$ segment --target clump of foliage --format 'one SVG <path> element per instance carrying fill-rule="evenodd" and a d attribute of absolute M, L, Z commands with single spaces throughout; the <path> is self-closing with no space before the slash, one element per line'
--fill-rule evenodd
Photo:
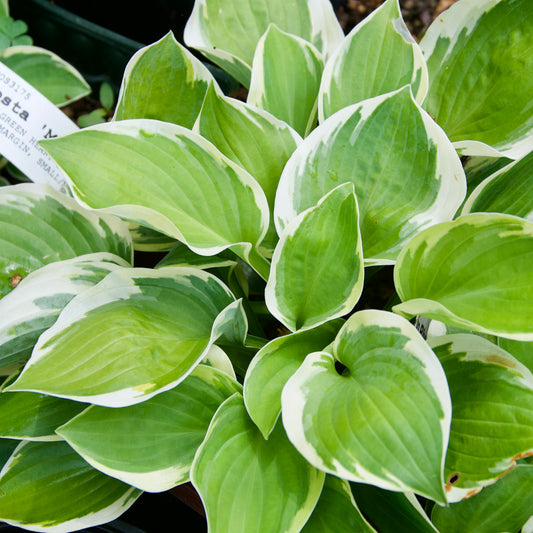
<path fill-rule="evenodd" d="M 134 55 L 126 69 L 113 121 L 41 143 L 65 172 L 75 200 L 36 184 L 0 188 L 0 365 L 6 378 L 0 397 L 0 435 L 6 463 L 0 474 L 0 519 L 34 531 L 71 531 L 117 518 L 143 491 L 160 492 L 191 480 L 204 502 L 210 532 L 349 532 L 353 531 L 530 532 L 533 486 L 533 306 L 533 115 L 533 4 L 528 0 L 461 0 L 436 20 L 418 45 L 403 24 L 397 0 L 388 0 L 345 37 L 326 0 L 197 0 L 184 39 L 249 89 L 246 103 L 223 94 L 209 70 L 170 34 Z M 396 301 L 384 309 L 362 309 L 357 305 L 378 268 L 393 268 Z M 169 250 L 154 268 L 133 267 L 133 250 Z M 464 169 L 459 155 L 470 156 Z"/>

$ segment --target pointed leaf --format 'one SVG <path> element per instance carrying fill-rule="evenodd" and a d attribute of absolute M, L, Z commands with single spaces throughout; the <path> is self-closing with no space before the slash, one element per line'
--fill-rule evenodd
<path fill-rule="evenodd" d="M 72 298 L 100 281 L 111 271 L 130 266 L 127 262 L 119 257 L 108 253 L 96 253 L 81 256 L 47 265 L 31 273 L 18 284 L 16 289 L 0 300 L 0 315 L 2 319 L 0 323 L 0 368 L 25 362 L 29 357 L 38 337 L 55 322 L 60 312 Z"/>
<path fill-rule="evenodd" d="M 472 193 L 465 204 L 462 213 L 477 212 L 494 212 L 505 213 L 518 216 L 533 222 L 533 207 L 530 202 L 533 197 L 533 151 L 521 159 L 513 162 L 491 175 L 480 184 Z"/>
<path fill-rule="evenodd" d="M 93 469 L 64 442 L 22 442 L 0 473 L 0 519 L 10 524 L 34 531 L 64 533 L 109 522 L 119 516 L 128 509 L 141 494 L 138 490 Z"/>
<path fill-rule="evenodd" d="M 173 387 L 183 380 L 203 358 L 216 338 L 212 333 L 218 315 L 223 316 L 234 298 L 216 277 L 196 269 L 170 267 L 162 270 L 140 269 L 124 269 L 111 273 L 101 282 L 75 298 L 66 306 L 55 324 L 40 337 L 31 358 L 21 375 L 7 390 L 28 390 L 113 407 L 127 406 L 146 400 L 158 393 Z"/>
<path fill-rule="evenodd" d="M 268 205 L 264 194 L 257 182 L 244 170 L 226 158 L 208 142 L 189 130 L 172 124 L 146 119 L 139 119 L 102 124 L 42 143 L 71 179 L 74 191 L 80 200 L 93 208 L 107 210 L 184 242 L 194 251 L 203 255 L 214 255 L 226 248 L 234 246 L 234 250 L 257 264 L 263 275 L 267 276 L 268 264 L 253 248 L 264 238 L 268 225 Z"/>
<path fill-rule="evenodd" d="M 277 425 L 268 440 L 264 440 L 258 429 L 247 415 L 241 395 L 235 394 L 223 403 L 213 418 L 206 437 L 195 457 L 191 472 L 191 480 L 200 495 L 205 506 L 210 533 L 248 533 L 252 531 L 269 531 L 283 533 L 296 533 L 300 531 L 311 513 L 319 497 L 325 475 L 314 468 L 296 451 L 288 440 L 281 424 Z"/>
<path fill-rule="evenodd" d="M 32 184 L 22 184 L 0 188 L 0 297 L 6 294 L 23 278 L 29 273 L 47 264 L 94 252 L 107 252 L 120 256 L 128 262 L 132 262 L 132 253 L 131 238 L 125 224 L 115 217 L 85 209 L 72 199 L 46 185 Z"/>
<path fill-rule="evenodd" d="M 475 141 L 489 145 L 509 157 L 516 158 L 530 151 L 533 138 L 533 116 L 530 111 L 533 91 L 533 60 L 531 36 L 533 29 L 533 4 L 528 0 L 479 0 L 475 2 L 458 2 L 439 16 L 428 29 L 420 43 L 421 48 L 426 58 L 429 72 L 429 90 L 424 106 L 446 132 L 452 141 Z"/>
<path fill-rule="evenodd" d="M 342 320 L 335 320 L 314 328 L 276 338 L 271 341 L 258 352 L 248 367 L 244 382 L 244 398 L 246 407 L 250 416 L 261 431 L 266 439 L 274 427 L 281 411 L 281 392 L 286 382 L 299 367 L 309 353 L 322 350 L 333 341 L 342 323 Z"/>
<path fill-rule="evenodd" d="M 289 438 L 306 459 L 322 470 L 348 480 L 370 483 L 389 490 L 413 491 L 440 502 L 445 502 L 443 479 L 444 457 L 448 440 L 451 406 L 444 373 L 436 357 L 414 327 L 405 320 L 385 311 L 367 310 L 353 314 L 340 331 L 333 345 L 333 355 L 323 352 L 310 354 L 299 369 L 287 382 L 282 392 L 282 418 Z M 336 360 L 345 367 L 345 371 L 337 371 Z"/>
<path fill-rule="evenodd" d="M 71 65 L 55 54 L 42 48 L 26 45 L 8 47 L 2 54 L 0 61 L 11 69 L 56 105 L 61 107 L 87 96 L 91 93 L 91 88 L 79 72 Z"/>
<path fill-rule="evenodd" d="M 118 409 L 98 406 L 92 406 L 63 426 L 57 431 L 87 462 L 100 471 L 145 491 L 156 492 L 164 491 L 189 480 L 189 470 L 197 449 L 204 439 L 210 422 L 219 405 L 230 396 L 241 389 L 239 384 L 221 371 L 199 364 L 187 378 L 176 387 L 139 404 Z"/>
<path fill-rule="evenodd" d="M 344 183 L 323 197 L 316 207 L 307 210 L 297 217 L 286 227 L 274 252 L 271 271 L 265 291 L 265 301 L 271 313 L 291 331 L 312 328 L 334 318 L 338 318 L 350 312 L 357 302 L 363 289 L 364 268 L 357 202 L 352 183 Z"/>
<path fill-rule="evenodd" d="M 57 428 L 81 412 L 86 406 L 81 403 L 29 392 L 7 392 L 0 394 L 0 435 L 4 438 L 51 441 L 60 439 L 54 432 Z"/>
<path fill-rule="evenodd" d="M 363 514 L 377 529 L 381 533 L 414 533 L 438 533 L 436 529 L 431 523 L 414 494 L 387 491 L 371 485 L 358 483 L 350 483 L 351 489 L 357 504 Z"/>
<path fill-rule="evenodd" d="M 192 128 L 201 107 L 209 83 L 217 84 L 208 69 L 174 38 L 170 31 L 166 36 L 154 43 L 137 51 L 126 67 L 113 120 L 144 118 L 155 119 L 180 125 L 188 128 Z"/>
<path fill-rule="evenodd" d="M 281 173 L 285 164 L 302 139 L 291 127 L 264 110 L 218 93 L 214 88 L 210 87 L 207 92 L 205 100 L 195 128 L 198 133 L 211 142 L 226 156 L 249 172 L 261 185 L 270 204 L 273 208 L 275 193 Z"/>
<path fill-rule="evenodd" d="M 309 519 L 302 530 L 302 533 L 337 533 L 342 532 L 375 533 L 376 530 L 370 526 L 361 513 L 356 504 L 351 492 L 349 482 L 330 475 L 326 475 L 323 488 L 318 502 Z"/>
<path fill-rule="evenodd" d="M 254 57 L 248 102 L 269 112 L 295 129 L 301 136 L 305 136 L 315 127 L 317 119 L 317 99 L 323 67 L 323 59 L 317 49 L 303 39 L 282 31 L 272 23 L 259 41 Z"/>
<path fill-rule="evenodd" d="M 367 263 L 392 263 L 411 237 L 424 228 L 441 221 L 451 219 L 463 200 L 466 188 L 464 173 L 458 156 L 442 131 L 413 99 L 408 86 L 399 91 L 367 100 L 339 111 L 320 126 L 299 146 L 284 168 L 276 196 L 275 221 L 279 233 L 297 214 L 314 205 L 327 193 L 344 182 L 353 182 L 358 203 L 364 254 Z"/>
<path fill-rule="evenodd" d="M 510 469 L 520 457 L 533 454 L 533 374 L 509 354 L 489 341 L 473 335 L 457 334 L 428 340 L 443 366 L 448 380 L 453 408 L 450 437 L 445 467 L 446 488 L 449 502 L 454 502 L 478 492 L 485 486 L 493 483 Z"/>
<path fill-rule="evenodd" d="M 461 502 L 453 504 L 445 508 L 435 506 L 432 513 L 432 520 L 441 533 L 475 533 L 512 532 L 519 531 L 526 522 L 532 515 L 533 505 L 533 464 L 519 464 L 494 485 L 485 488 L 480 494 Z"/>
<path fill-rule="evenodd" d="M 488 213 L 464 215 L 453 222 L 443 223 L 428 229 L 413 238 L 401 253 L 394 271 L 395 287 L 403 302 L 392 309 L 406 317 L 421 315 L 462 328 L 518 340 L 533 340 L 533 310 L 531 303 L 533 296 L 533 223 L 509 215 Z"/>
<path fill-rule="evenodd" d="M 421 103 L 425 96 L 428 84 L 426 64 L 421 51 L 402 19 L 398 0 L 387 0 L 354 28 L 342 42 L 326 65 L 320 88 L 319 105 L 319 117 L 320 123 L 342 108 L 369 98 L 390 92 L 410 84 L 417 103 Z"/>
<path fill-rule="evenodd" d="M 184 39 L 187 46 L 200 50 L 205 56 L 228 72 L 246 87 L 250 85 L 250 74 L 253 56 L 259 40 L 272 22 L 282 30 L 300 37 L 313 44 L 327 57 L 343 38 L 343 33 L 329 0 L 297 0 L 289 2 L 282 0 L 270 0 L 266 3 L 252 0 L 197 0 L 190 18 L 185 28 Z"/>
<path fill-rule="evenodd" d="M 201 112 L 195 125 L 195 130 L 212 143 L 226 156 L 249 172 L 258 182 L 264 191 L 269 204 L 271 216 L 271 227 L 269 232 L 274 236 L 270 238 L 274 245 L 277 240 L 273 223 L 273 211 L 275 195 L 281 173 L 285 164 L 302 139 L 289 125 L 263 110 L 229 97 L 220 94 L 211 86 L 207 92 Z"/>

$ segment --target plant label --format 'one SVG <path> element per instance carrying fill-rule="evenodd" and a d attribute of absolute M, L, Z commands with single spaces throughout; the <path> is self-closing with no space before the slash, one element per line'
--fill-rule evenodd
<path fill-rule="evenodd" d="M 68 192 L 68 187 L 64 173 L 39 144 L 40 140 L 58 137 L 75 131 L 80 128 L 43 95 L 4 64 L 0 62 L 0 154 L 7 159 L 31 180 L 38 183 L 47 183 L 61 192 Z"/>

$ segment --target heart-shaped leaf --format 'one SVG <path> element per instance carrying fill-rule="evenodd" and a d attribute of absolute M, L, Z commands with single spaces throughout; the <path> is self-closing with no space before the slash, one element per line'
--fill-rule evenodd
<path fill-rule="evenodd" d="M 248 102 L 269 112 L 295 129 L 301 136 L 305 136 L 315 127 L 317 120 L 317 101 L 323 67 L 323 58 L 314 46 L 303 39 L 282 31 L 272 23 L 258 43 L 254 57 Z"/>
<path fill-rule="evenodd" d="M 148 119 L 138 119 L 108 123 L 91 127 L 57 139 L 43 141 L 43 146 L 66 172 L 79 199 L 93 208 L 106 210 L 180 240 L 200 255 L 213 255 L 229 247 L 249 260 L 266 278 L 268 274 L 268 262 L 255 250 L 268 229 L 269 215 L 268 203 L 260 186 L 246 171 L 226 158 L 210 143 L 198 135 L 180 126 Z"/>
<path fill-rule="evenodd" d="M 415 328 L 404 319 L 386 311 L 367 310 L 353 314 L 340 331 L 333 345 L 333 355 L 325 352 L 310 354 L 299 369 L 287 382 L 282 392 L 282 418 L 289 438 L 304 457 L 318 468 L 348 480 L 370 483 L 389 490 L 417 492 L 442 503 L 446 502 L 443 480 L 444 457 L 448 440 L 451 408 L 445 375 L 436 357 Z"/>
<path fill-rule="evenodd" d="M 281 411 L 281 392 L 288 379 L 300 366 L 309 353 L 322 350 L 333 341 L 343 321 L 335 320 L 314 328 L 276 338 L 260 349 L 248 367 L 244 382 L 244 401 L 249 414 L 262 433 L 266 439 L 274 427 Z"/>
<path fill-rule="evenodd" d="M 240 385 L 221 371 L 199 364 L 189 376 L 176 387 L 139 404 L 118 409 L 98 406 L 91 406 L 78 416 L 58 429 L 57 433 L 67 441 L 87 462 L 100 471 L 145 491 L 156 492 L 164 491 L 189 480 L 189 471 L 197 449 L 204 439 L 210 422 L 219 405 L 231 395 L 242 390 Z"/>
<path fill-rule="evenodd" d="M 402 19 L 398 0 L 387 0 L 354 28 L 342 42 L 326 65 L 320 88 L 318 117 L 321 122 L 342 108 L 369 98 L 390 92 L 409 84 L 417 102 L 421 103 L 425 96 L 428 84 L 426 64 L 421 51 Z"/>
<path fill-rule="evenodd" d="M 127 406 L 146 400 L 158 393 L 173 387 L 183 380 L 203 358 L 218 336 L 228 334 L 230 326 L 239 331 L 245 329 L 244 317 L 238 315 L 233 296 L 225 286 L 212 275 L 197 269 L 169 267 L 161 270 L 143 269 L 124 269 L 111 273 L 103 281 L 74 298 L 63 310 L 56 323 L 41 336 L 28 363 L 19 378 L 5 390 L 28 390 L 113 407 Z"/>
<path fill-rule="evenodd" d="M 474 335 L 459 334 L 429 339 L 430 344 L 443 365 L 449 385 L 453 409 L 449 444 L 445 466 L 446 489 L 449 502 L 454 502 L 478 492 L 485 486 L 493 483 L 510 469 L 520 457 L 533 454 L 533 374 L 509 354 L 489 341 Z"/>
<path fill-rule="evenodd" d="M 494 212 L 505 213 L 519 216 L 533 222 L 533 207 L 530 202 L 533 197 L 533 151 L 521 159 L 513 162 L 486 178 L 470 195 L 462 211 L 463 214 L 471 212 Z"/>
<path fill-rule="evenodd" d="M 452 141 L 457 142 L 459 146 L 470 146 L 469 155 L 483 155 L 483 144 L 490 145 L 511 158 L 519 157 L 530 151 L 533 138 L 533 116 L 531 111 L 533 88 L 533 56 L 531 52 L 531 36 L 533 32 L 533 4 L 528 0 L 478 0 L 474 2 L 458 2 L 436 18 L 419 43 L 426 58 L 429 72 L 429 89 L 424 106 L 446 132 Z"/>
<path fill-rule="evenodd" d="M 533 223 L 514 216 L 494 213 L 464 215 L 452 222 L 446 222 L 427 229 L 411 240 L 401 253 L 394 271 L 395 287 L 403 302 L 392 309 L 407 317 L 420 315 L 462 328 L 518 340 L 533 340 L 533 308 L 531 304 L 533 297 Z"/>
<path fill-rule="evenodd" d="M 359 209 L 364 255 L 367 263 L 392 263 L 408 240 L 422 229 L 443 220 L 450 220 L 463 201 L 466 189 L 464 173 L 458 156 L 443 132 L 413 99 L 409 86 L 398 91 L 370 99 L 343 109 L 332 116 L 309 135 L 297 149 L 284 168 L 276 196 L 275 221 L 279 235 L 288 223 L 301 212 L 316 205 L 323 196 L 340 184 L 351 181 L 354 185 Z"/>
<path fill-rule="evenodd" d="M 47 264 L 85 254 L 100 252 L 109 252 L 122 258 L 131 263 L 133 256 L 130 234 L 125 224 L 116 217 L 85 209 L 72 199 L 46 185 L 28 183 L 0 188 L 0 297 L 8 293 L 29 273 Z"/>
<path fill-rule="evenodd" d="M 532 515 L 533 505 L 533 464 L 518 464 L 507 474 L 495 484 L 485 488 L 481 493 L 465 500 L 446 507 L 434 506 L 431 516 L 432 520 L 441 533 L 473 533 L 514 532 L 520 531 L 525 524 Z M 522 533 L 526 533 L 526 529 L 522 529 Z"/>
<path fill-rule="evenodd" d="M 114 116 L 114 120 L 141 118 L 155 119 L 174 123 L 191 129 L 201 108 L 209 82 L 216 86 L 216 82 L 208 69 L 185 48 L 175 40 L 174 35 L 170 32 L 160 40 L 140 50 L 131 58 L 126 67 Z"/>
<path fill-rule="evenodd" d="M 16 289 L 0 300 L 0 314 L 3 318 L 0 324 L 0 368 L 25 362 L 28 358 L 39 336 L 54 323 L 60 312 L 74 296 L 99 282 L 111 271 L 130 266 L 127 262 L 119 257 L 108 253 L 95 253 L 49 264 L 31 273 L 18 284 Z"/>
<path fill-rule="evenodd" d="M 300 37 L 311 43 L 327 57 L 343 38 L 343 31 L 328 0 L 294 0 L 290 2 L 283 0 L 271 0 L 267 3 L 259 3 L 254 0 L 197 0 L 184 32 L 184 40 L 187 46 L 198 49 L 209 59 L 224 69 L 245 86 L 249 87 L 252 61 L 258 42 L 272 22 L 283 31 Z"/>
<path fill-rule="evenodd" d="M 91 88 L 78 70 L 55 54 L 42 48 L 22 44 L 7 48 L 2 54 L 0 61 L 7 66 L 34 87 L 54 104 L 61 107 L 85 97 L 91 93 Z"/>
<path fill-rule="evenodd" d="M 191 471 L 191 480 L 201 497 L 206 510 L 209 532 L 214 533 L 248 533 L 252 531 L 273 531 L 282 533 L 296 533 L 300 531 L 311 513 L 320 495 L 325 475 L 311 466 L 291 445 L 280 422 L 266 441 L 248 415 L 241 394 L 235 394 L 222 404 L 213 418 L 204 441 L 195 456 Z"/>
<path fill-rule="evenodd" d="M 65 533 L 105 523 L 115 519 L 128 509 L 140 495 L 140 491 L 93 469 L 65 442 L 22 442 L 17 448 L 0 473 L 0 520 L 29 530 L 56 533 Z"/>
<path fill-rule="evenodd" d="M 285 228 L 272 258 L 272 267 L 265 291 L 265 300 L 270 312 L 292 331 L 312 328 L 334 318 L 338 318 L 350 312 L 357 302 L 363 289 L 364 268 L 357 202 L 352 183 L 346 183 L 334 189 L 318 202 L 317 206 L 304 211 Z"/>

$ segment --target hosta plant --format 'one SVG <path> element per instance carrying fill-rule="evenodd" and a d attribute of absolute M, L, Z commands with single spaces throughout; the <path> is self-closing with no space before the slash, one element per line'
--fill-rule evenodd
<path fill-rule="evenodd" d="M 74 199 L 37 184 L 0 188 L 0 366 L 5 377 L 0 396 L 0 432 L 4 466 L 0 473 L 0 519 L 33 531 L 71 531 L 111 520 L 126 510 L 143 491 L 160 492 L 190 481 L 202 498 L 210 533 L 367 532 L 531 532 L 533 501 L 533 156 L 533 4 L 528 0 L 460 0 L 436 20 L 418 44 L 406 30 L 397 0 L 388 0 L 345 37 L 327 0 L 197 0 L 185 32 L 185 43 L 225 69 L 248 90 L 246 103 L 224 93 L 203 63 L 170 34 L 135 54 L 126 69 L 113 121 L 41 143 L 64 171 Z M 389 298 L 371 298 L 387 287 Z"/>

